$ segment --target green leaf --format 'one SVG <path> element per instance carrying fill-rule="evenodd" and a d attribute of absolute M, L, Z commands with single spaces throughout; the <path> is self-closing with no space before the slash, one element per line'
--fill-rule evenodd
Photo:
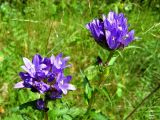
<path fill-rule="evenodd" d="M 57 109 L 56 112 L 57 110 L 57 115 L 61 116 L 68 113 L 69 109 L 68 108 L 64 108 L 62 109 Z"/>
<path fill-rule="evenodd" d="M 117 50 L 117 52 L 122 59 L 123 57 L 123 55 L 121 51 L 119 50 Z"/>
<path fill-rule="evenodd" d="M 116 60 L 118 57 L 117 55 L 116 57 L 112 57 L 108 64 L 109 66 L 113 65 Z"/>
<path fill-rule="evenodd" d="M 72 120 L 72 117 L 69 115 L 63 115 L 63 119 L 66 120 Z"/>
<path fill-rule="evenodd" d="M 103 92 L 103 93 L 108 99 L 112 107 L 112 101 L 110 95 L 108 91 L 104 86 L 101 91 Z"/>
<path fill-rule="evenodd" d="M 108 117 L 107 117 L 100 112 L 93 111 L 95 112 L 91 112 L 90 114 L 93 120 L 108 120 Z"/>
<path fill-rule="evenodd" d="M 82 76 L 83 74 L 83 79 L 84 93 L 84 98 L 87 102 L 88 104 L 90 97 L 91 99 L 92 94 L 92 90 L 93 91 L 89 81 L 86 75 L 81 71 Z"/>
<path fill-rule="evenodd" d="M 50 119 L 50 120 L 54 120 L 57 116 L 57 111 L 54 109 L 52 109 L 48 111 L 48 115 Z"/>
<path fill-rule="evenodd" d="M 3 62 L 4 58 L 4 56 L 2 52 L 0 50 L 0 63 Z"/>
<path fill-rule="evenodd" d="M 104 73 L 105 77 L 109 75 L 110 71 L 109 67 L 106 67 L 102 69 L 104 69 L 103 75 Z"/>
<path fill-rule="evenodd" d="M 19 115 L 13 113 L 13 114 L 10 115 L 12 116 L 8 116 L 3 119 L 5 120 L 23 120 L 23 118 Z"/>
<path fill-rule="evenodd" d="M 52 14 L 56 14 L 57 8 L 58 7 L 54 4 L 53 4 L 49 7 L 51 7 L 50 10 L 50 11 Z"/>
<path fill-rule="evenodd" d="M 91 99 L 92 93 L 92 89 L 89 82 L 88 78 L 85 76 L 84 80 L 83 78 L 84 82 L 84 97 L 88 104 L 90 97 Z"/>
<path fill-rule="evenodd" d="M 126 87 L 122 84 L 120 83 L 117 84 L 117 89 L 116 93 L 118 97 L 122 97 L 122 92 L 124 91 L 121 89 Z"/>
<path fill-rule="evenodd" d="M 30 101 L 22 104 L 19 106 L 19 110 L 20 110 L 24 109 L 28 107 L 33 107 L 31 108 L 36 109 L 36 101 L 38 100 L 33 100 L 35 101 Z"/>
<path fill-rule="evenodd" d="M 122 97 L 122 89 L 120 88 L 118 88 L 116 92 L 116 93 L 118 97 Z"/>
<path fill-rule="evenodd" d="M 125 47 L 125 51 L 127 49 L 143 49 L 141 47 L 137 46 L 129 45 L 131 46 Z"/>
<path fill-rule="evenodd" d="M 96 66 L 90 66 L 84 70 L 84 72 L 89 80 L 94 80 L 94 79 L 97 75 L 98 74 L 98 70 Z"/>
<path fill-rule="evenodd" d="M 90 99 L 92 94 L 92 88 L 88 85 L 90 84 L 86 84 L 85 88 L 85 92 L 87 95 L 88 99 Z"/>
<path fill-rule="evenodd" d="M 132 4 L 130 2 L 124 5 L 126 6 L 124 8 L 127 12 L 132 10 Z"/>
<path fill-rule="evenodd" d="M 69 114 L 73 117 L 74 117 L 84 114 L 85 110 L 81 109 L 83 108 L 72 107 L 72 109 L 71 107 L 68 113 Z"/>

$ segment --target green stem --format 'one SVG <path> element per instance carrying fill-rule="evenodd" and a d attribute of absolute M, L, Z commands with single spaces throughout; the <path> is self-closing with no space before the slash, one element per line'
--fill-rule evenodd
<path fill-rule="evenodd" d="M 157 87 L 144 98 L 141 102 L 141 103 L 136 106 L 124 120 L 128 120 L 128 118 L 130 118 L 141 105 L 149 98 L 159 89 L 160 89 L 160 85 L 159 83 L 158 87 Z"/>
<path fill-rule="evenodd" d="M 52 20 L 50 27 L 49 33 L 46 43 L 46 49 L 48 52 L 48 47 L 51 34 L 52 32 L 53 22 Z"/>
<path fill-rule="evenodd" d="M 95 95 L 96 97 L 97 90 L 94 90 L 89 101 L 88 107 L 86 113 L 87 115 L 92 107 L 92 105 L 94 101 Z M 108 64 L 114 53 L 112 50 L 109 54 L 109 55 L 105 63 L 105 66 L 108 66 Z M 101 80 L 99 80 L 98 85 L 99 88 L 100 86 L 103 81 Z M 103 74 L 104 73 L 100 73 L 100 78 L 102 78 Z"/>
<path fill-rule="evenodd" d="M 91 1 L 89 0 L 88 0 L 88 4 L 90 12 L 91 16 L 92 14 L 91 5 Z"/>
<path fill-rule="evenodd" d="M 44 120 L 48 120 L 48 112 L 44 112 Z"/>
<path fill-rule="evenodd" d="M 105 63 L 105 66 L 108 66 L 108 64 L 114 54 L 114 51 L 110 51 L 109 55 Z"/>
<path fill-rule="evenodd" d="M 44 111 L 44 120 L 48 120 L 48 111 Z M 44 99 L 46 107 L 48 107 L 48 101 L 46 97 L 46 95 Z"/>
<path fill-rule="evenodd" d="M 90 99 L 89 102 L 87 110 L 86 115 L 90 112 L 90 110 L 92 107 L 93 102 L 95 97 L 96 91 L 94 90 Z"/>

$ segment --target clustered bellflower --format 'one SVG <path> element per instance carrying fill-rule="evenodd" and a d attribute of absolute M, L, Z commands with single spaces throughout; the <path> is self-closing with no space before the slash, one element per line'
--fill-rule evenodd
<path fill-rule="evenodd" d="M 128 46 L 129 43 L 134 40 L 134 30 L 128 31 L 128 27 L 127 18 L 125 18 L 123 13 L 118 14 L 114 12 L 109 12 L 108 16 L 102 15 L 102 19 L 95 19 L 91 22 L 86 25 L 86 27 L 91 33 L 97 43 L 104 48 L 110 50 L 114 50 L 123 47 Z"/>
<path fill-rule="evenodd" d="M 76 88 L 71 84 L 69 84 L 72 78 L 69 74 L 69 76 L 65 76 L 64 73 L 64 69 L 71 66 L 72 65 L 67 65 L 67 63 L 69 59 L 69 57 L 65 57 L 65 58 L 62 57 L 62 53 L 58 54 L 60 55 L 55 56 L 53 55 L 49 58 L 46 57 L 44 58 L 37 54 L 33 57 L 32 61 L 26 58 L 23 58 L 24 64 L 22 67 L 21 65 L 22 69 L 26 72 L 20 72 L 19 75 L 21 77 L 22 81 L 17 83 L 14 87 L 17 88 L 30 88 L 32 92 L 37 92 L 41 94 L 44 94 L 46 99 L 52 100 L 63 97 L 62 96 L 62 94 L 67 94 L 67 91 L 70 90 L 75 90 Z M 42 98 L 38 99 L 36 103 L 37 109 L 42 110 L 46 110 L 45 100 L 41 99 Z"/>

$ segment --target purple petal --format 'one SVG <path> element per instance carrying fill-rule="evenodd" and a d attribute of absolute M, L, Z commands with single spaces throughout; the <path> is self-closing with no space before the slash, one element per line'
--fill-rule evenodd
<path fill-rule="evenodd" d="M 60 72 L 57 76 L 56 82 L 59 83 L 63 77 L 63 74 L 61 73 Z"/>
<path fill-rule="evenodd" d="M 111 32 L 107 30 L 105 31 L 106 39 L 107 41 L 110 37 L 111 36 Z"/>
<path fill-rule="evenodd" d="M 35 74 L 37 80 L 39 81 L 43 79 L 45 79 L 45 77 L 46 77 L 44 72 L 40 71 L 41 72 L 36 72 L 36 76 Z"/>
<path fill-rule="evenodd" d="M 23 58 L 23 59 L 25 66 L 22 66 L 23 69 L 31 75 L 32 75 L 32 78 L 34 76 L 35 72 L 35 66 L 31 63 L 29 59 L 25 58 Z"/>
<path fill-rule="evenodd" d="M 19 75 L 23 81 L 24 80 L 27 79 L 31 77 L 28 73 L 20 72 Z"/>
<path fill-rule="evenodd" d="M 35 70 L 30 71 L 32 70 L 30 69 L 29 69 L 25 66 L 21 66 L 22 69 L 26 71 L 26 72 L 30 74 L 31 77 L 34 77 L 35 73 Z"/>
<path fill-rule="evenodd" d="M 14 88 L 24 88 L 24 84 L 23 83 L 25 82 L 22 81 L 17 83 L 14 85 Z"/>
<path fill-rule="evenodd" d="M 76 90 L 76 88 L 71 84 L 66 84 L 68 83 L 64 84 L 62 85 L 64 86 L 60 86 L 60 88 L 64 94 L 67 94 L 67 90 Z"/>
<path fill-rule="evenodd" d="M 51 92 L 50 97 L 52 99 L 57 99 L 58 97 L 58 99 L 62 97 L 62 91 L 60 90 L 55 90 Z"/>
<path fill-rule="evenodd" d="M 75 86 L 71 84 L 68 84 L 68 88 L 66 89 L 71 90 L 76 90 Z"/>
<path fill-rule="evenodd" d="M 43 82 L 36 82 L 35 80 L 34 85 L 34 86 L 41 94 L 42 92 L 42 94 L 50 89 L 50 86 Z"/>
<path fill-rule="evenodd" d="M 134 40 L 134 30 L 131 30 L 127 35 L 127 37 L 124 41 L 124 46 L 128 46 L 129 43 Z"/>
<path fill-rule="evenodd" d="M 66 62 L 70 59 L 69 55 L 68 57 L 63 58 L 64 61 Z"/>
<path fill-rule="evenodd" d="M 38 67 L 40 63 L 39 56 L 37 55 L 35 55 L 33 59 L 33 64 L 36 66 L 34 67 Z"/>
<path fill-rule="evenodd" d="M 43 99 L 39 99 L 37 100 L 36 101 L 36 108 L 39 110 L 44 110 L 46 112 L 50 109 L 48 108 L 47 107 L 44 100 Z"/>
<path fill-rule="evenodd" d="M 33 66 L 33 65 L 30 60 L 24 57 L 23 59 L 24 63 L 27 68 L 32 68 Z"/>
<path fill-rule="evenodd" d="M 37 100 L 36 104 L 37 102 L 37 107 L 39 110 L 43 110 L 45 107 L 45 102 L 41 99 Z"/>
<path fill-rule="evenodd" d="M 72 77 L 73 76 L 66 76 L 64 80 L 65 83 L 69 83 L 71 81 Z"/>
<path fill-rule="evenodd" d="M 39 69 L 41 70 L 46 68 L 48 66 L 44 64 L 40 64 Z"/>
<path fill-rule="evenodd" d="M 90 23 L 88 23 L 87 25 L 86 23 L 86 27 L 89 31 L 90 29 Z"/>
<path fill-rule="evenodd" d="M 66 96 L 67 92 L 67 89 L 63 87 L 61 89 L 64 95 L 65 94 Z"/>
<path fill-rule="evenodd" d="M 56 76 L 56 75 L 52 73 L 52 74 L 49 75 L 48 82 L 53 82 L 55 80 Z"/>
<path fill-rule="evenodd" d="M 56 56 L 56 58 L 54 62 L 54 66 L 58 69 L 60 69 L 62 64 L 63 64 L 61 59 L 61 55 L 63 54 L 58 54 L 60 55 Z"/>
<path fill-rule="evenodd" d="M 33 78 L 28 78 L 24 80 L 24 86 L 27 88 L 32 88 L 33 86 L 33 82 L 34 82 Z"/>
<path fill-rule="evenodd" d="M 115 23 L 115 19 L 116 13 L 114 12 L 109 12 L 108 17 L 107 17 L 109 22 L 112 24 L 114 21 Z"/>
<path fill-rule="evenodd" d="M 55 58 L 55 56 L 53 54 L 50 58 L 51 62 L 51 64 L 54 64 Z"/>
<path fill-rule="evenodd" d="M 27 67 L 26 69 L 26 66 L 21 66 L 22 69 L 29 73 L 30 72 Z"/>

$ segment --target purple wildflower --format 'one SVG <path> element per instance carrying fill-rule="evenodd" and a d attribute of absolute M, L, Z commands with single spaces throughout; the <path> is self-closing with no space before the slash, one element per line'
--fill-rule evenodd
<path fill-rule="evenodd" d="M 66 68 L 72 66 L 70 65 L 66 65 L 68 61 L 70 58 L 71 57 L 68 57 L 62 58 L 62 53 L 61 53 L 55 57 L 53 54 L 50 59 L 51 60 L 52 68 L 52 72 L 60 72 L 64 70 Z"/>
<path fill-rule="evenodd" d="M 39 111 L 40 110 L 48 111 L 48 109 L 45 104 L 45 101 L 41 99 L 37 99 L 39 100 L 36 100 L 36 107 Z"/>
<path fill-rule="evenodd" d="M 67 94 L 67 90 L 75 90 L 76 88 L 71 84 L 69 84 L 69 83 L 72 78 L 71 76 L 67 76 L 65 77 L 63 73 L 59 73 L 61 74 L 58 74 L 56 83 L 54 87 L 58 90 L 64 92 L 62 93 Z"/>
<path fill-rule="evenodd" d="M 62 53 L 54 57 L 53 55 L 49 58 L 42 58 L 40 55 L 36 54 L 33 58 L 32 62 L 28 59 L 27 58 L 23 58 L 24 64 L 22 67 L 25 71 L 26 72 L 20 72 L 19 75 L 21 77 L 22 81 L 17 83 L 14 87 L 17 88 L 29 88 L 34 92 L 38 92 L 42 94 L 47 94 L 47 96 L 51 96 L 48 98 L 53 99 L 61 98 L 63 94 L 67 94 L 67 90 L 75 90 L 75 87 L 69 83 L 72 77 L 70 76 L 64 76 L 64 72 L 63 74 L 65 68 L 71 66 L 66 64 L 68 63 L 69 57 L 62 58 Z M 42 103 L 42 101 L 39 102 Z"/>
<path fill-rule="evenodd" d="M 32 62 L 28 59 L 27 58 L 23 58 L 24 64 L 26 65 L 20 66 L 27 72 L 20 72 L 19 74 L 21 78 L 23 81 L 20 82 L 15 85 L 15 88 L 22 88 L 27 87 L 25 88 L 30 88 L 34 91 L 39 91 L 37 92 L 43 93 L 49 90 L 50 88 L 50 86 L 46 83 L 44 81 L 46 78 L 49 71 L 49 69 L 48 69 L 46 64 L 44 62 L 41 56 L 39 55 L 35 55 L 33 58 Z"/>
<path fill-rule="evenodd" d="M 129 43 L 134 40 L 134 30 L 128 31 L 128 27 L 127 20 L 124 16 L 124 14 L 120 13 L 121 14 L 117 14 L 114 12 L 109 12 L 108 16 L 103 15 L 103 20 L 99 19 L 96 19 L 86 25 L 86 27 L 91 33 L 97 43 L 101 46 L 107 49 L 112 50 L 119 49 L 117 48 L 128 46 Z"/>

